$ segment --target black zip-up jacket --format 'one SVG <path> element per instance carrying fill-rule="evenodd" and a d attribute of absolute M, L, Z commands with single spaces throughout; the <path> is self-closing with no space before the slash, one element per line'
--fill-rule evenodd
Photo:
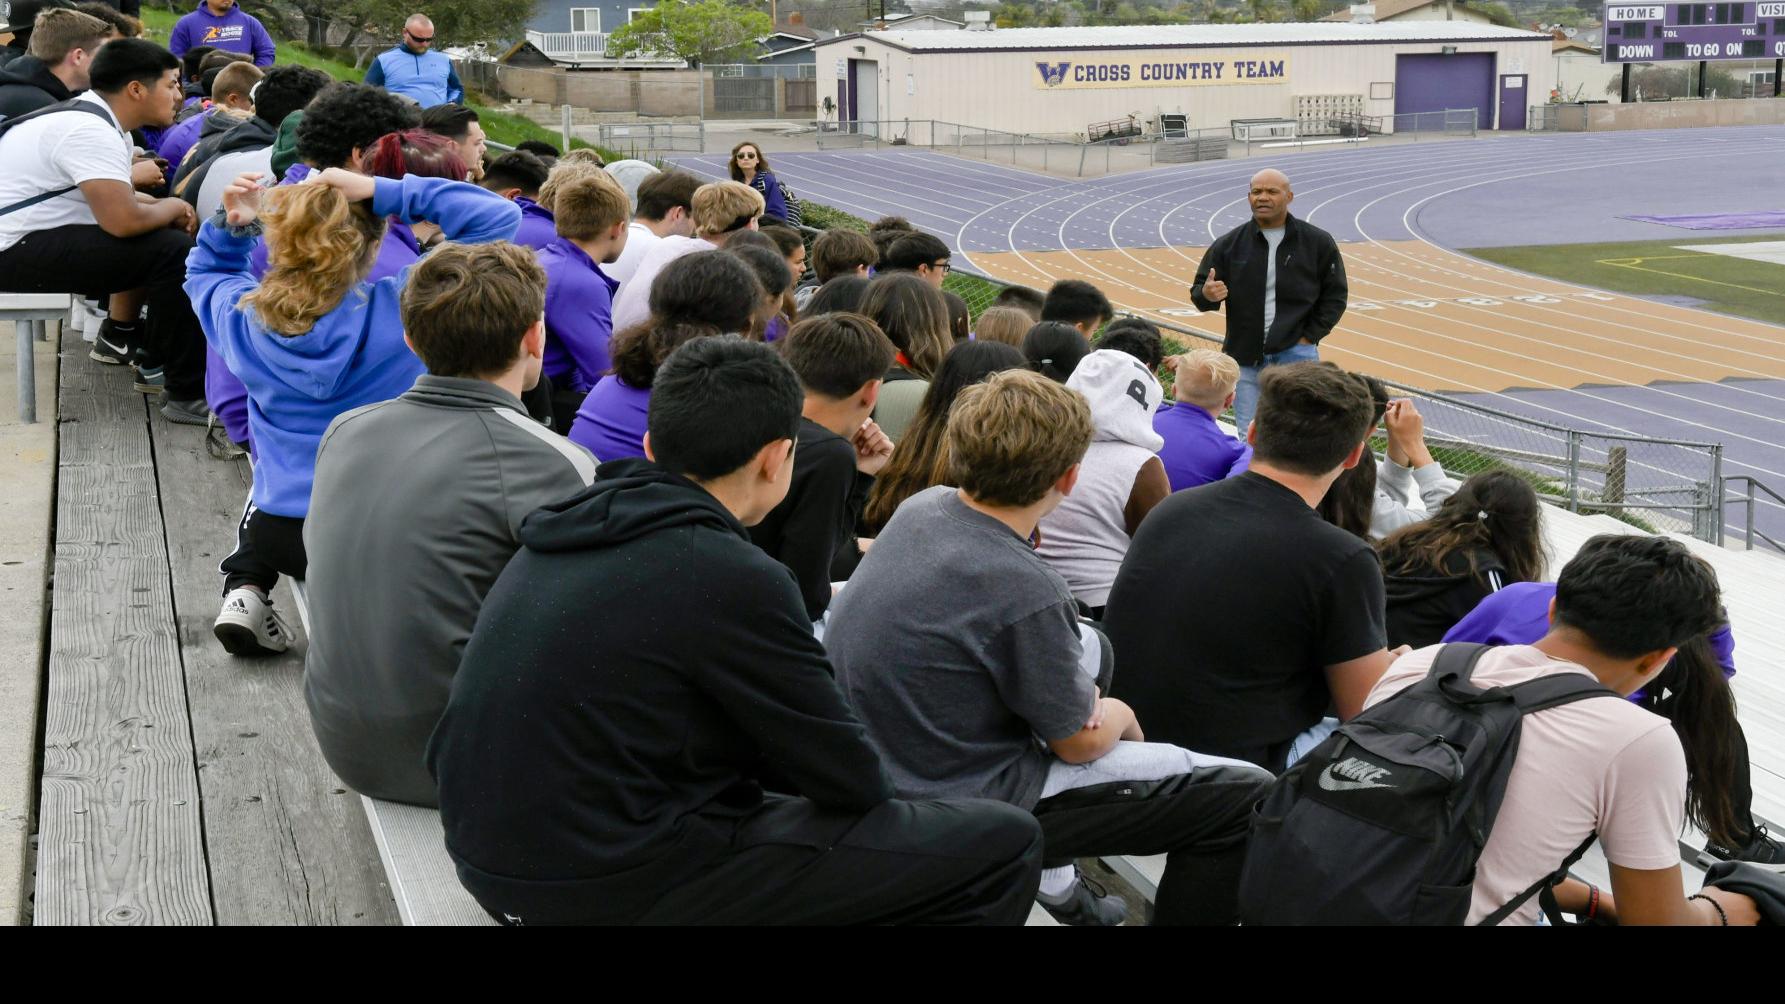
<path fill-rule="evenodd" d="M 70 99 L 75 95 L 42 61 L 26 54 L 0 67 L 0 118 L 15 118 Z"/>
<path fill-rule="evenodd" d="M 438 788 L 446 844 L 465 887 L 488 909 L 525 916 L 529 922 L 629 922 L 674 887 L 732 853 L 738 824 L 763 803 L 763 772 L 788 779 L 812 804 L 844 813 L 862 813 L 893 796 L 892 788 L 862 725 L 848 710 L 789 571 L 752 543 L 745 529 L 710 493 L 646 460 L 630 459 L 604 463 L 590 489 L 528 515 L 520 530 L 521 547 L 486 598 L 427 754 Z"/>
<path fill-rule="evenodd" d="M 1304 339 L 1317 344 L 1335 327 L 1347 307 L 1348 287 L 1342 257 L 1332 235 L 1291 215 L 1286 218 L 1284 238 L 1277 249 L 1277 308 L 1271 331 L 1263 332 L 1263 299 L 1266 279 L 1268 244 L 1255 219 L 1216 239 L 1199 263 L 1191 289 L 1192 302 L 1201 311 L 1216 311 L 1225 306 L 1227 317 L 1223 351 L 1244 366 L 1261 365 L 1264 355 L 1284 351 Z M 1219 303 L 1207 299 L 1202 291 L 1210 269 L 1228 286 L 1228 297 Z"/>

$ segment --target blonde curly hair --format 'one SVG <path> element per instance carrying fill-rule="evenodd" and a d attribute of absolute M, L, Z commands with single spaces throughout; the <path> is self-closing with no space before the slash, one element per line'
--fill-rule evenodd
<path fill-rule="evenodd" d="M 318 183 L 281 186 L 268 192 L 259 218 L 264 228 L 269 267 L 259 286 L 241 298 L 239 308 L 252 309 L 268 330 L 288 337 L 310 332 L 317 319 L 338 307 L 355 285 L 365 277 L 385 233 L 386 221 L 370 212 L 369 204 L 350 202 L 338 189 Z"/>

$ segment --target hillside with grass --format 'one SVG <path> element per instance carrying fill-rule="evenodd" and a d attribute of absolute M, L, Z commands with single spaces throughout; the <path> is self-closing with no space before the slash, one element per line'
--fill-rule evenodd
<path fill-rule="evenodd" d="M 478 120 L 489 141 L 511 147 L 526 139 L 540 140 L 555 146 L 562 146 L 561 134 L 523 117 L 500 111 L 488 103 L 475 100 L 475 94 L 468 92 L 468 105 L 478 110 Z M 358 82 L 364 78 L 364 71 L 355 69 L 350 60 L 344 60 L 331 53 L 313 51 L 301 42 L 276 39 L 276 63 L 304 65 L 321 70 L 339 80 Z M 168 10 L 144 6 L 141 13 L 147 36 L 164 45 L 180 15 Z M 573 148 L 594 148 L 608 161 L 622 159 L 622 155 L 576 138 L 572 143 Z"/>

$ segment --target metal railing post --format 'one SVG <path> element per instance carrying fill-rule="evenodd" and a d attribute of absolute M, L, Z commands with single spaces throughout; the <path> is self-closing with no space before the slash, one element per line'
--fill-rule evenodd
<path fill-rule="evenodd" d="M 1723 499 L 1725 483 L 1721 473 L 1722 461 L 1722 444 L 1714 444 L 1711 450 L 1711 466 L 1709 486 L 1716 494 L 1711 507 L 1710 517 L 1716 523 L 1709 536 L 1702 536 L 1698 539 L 1710 541 L 1722 546 L 1724 542 L 1724 524 Z"/>
<path fill-rule="evenodd" d="M 1569 511 L 1578 513 L 1580 509 L 1580 464 L 1581 434 L 1575 430 L 1569 430 L 1567 434 L 1567 483 L 1569 503 Z"/>
<path fill-rule="evenodd" d="M 561 106 L 562 115 L 561 115 L 562 149 L 567 153 L 572 147 L 572 110 L 570 105 L 567 103 Z"/>

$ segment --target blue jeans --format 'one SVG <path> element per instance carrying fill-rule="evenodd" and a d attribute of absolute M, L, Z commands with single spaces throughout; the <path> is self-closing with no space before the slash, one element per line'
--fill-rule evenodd
<path fill-rule="evenodd" d="M 1261 370 L 1267 367 L 1320 359 L 1317 345 L 1298 343 L 1280 352 L 1265 355 L 1261 364 L 1257 366 L 1242 366 L 1233 407 L 1235 429 L 1242 442 L 1247 438 L 1247 430 L 1255 412 L 1258 395 L 1258 376 Z"/>

